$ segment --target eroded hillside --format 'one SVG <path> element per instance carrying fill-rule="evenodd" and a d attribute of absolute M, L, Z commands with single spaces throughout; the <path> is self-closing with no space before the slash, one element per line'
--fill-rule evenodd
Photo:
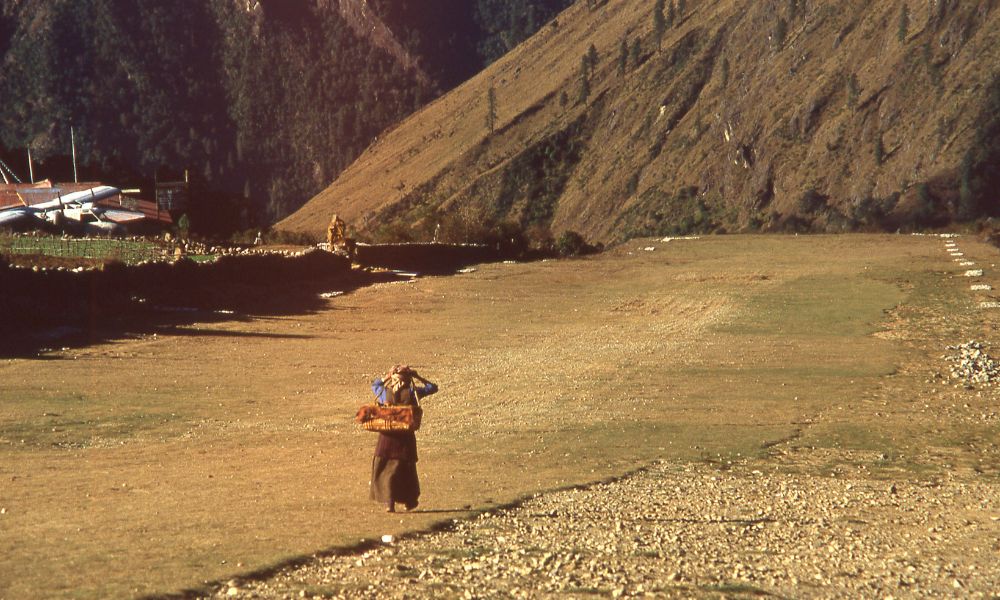
<path fill-rule="evenodd" d="M 1000 91 L 994 71 L 1000 62 L 1000 14 L 993 1 L 875 2 L 704 0 L 676 4 L 664 10 L 665 28 L 658 44 L 653 1 L 626 0 L 604 3 L 578 2 L 487 70 L 383 135 L 325 191 L 279 225 L 285 229 L 319 233 L 336 211 L 363 232 L 391 231 L 395 236 L 467 238 L 489 226 L 512 220 L 525 230 L 576 230 L 595 240 L 610 241 L 636 235 L 709 230 L 792 229 L 829 230 L 916 227 L 991 214 L 996 208 L 988 188 L 995 169 Z M 492 87 L 496 119 L 491 133 L 487 119 Z"/>

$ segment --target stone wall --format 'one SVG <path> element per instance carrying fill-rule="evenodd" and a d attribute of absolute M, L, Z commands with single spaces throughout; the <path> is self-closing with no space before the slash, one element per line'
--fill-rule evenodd
<path fill-rule="evenodd" d="M 321 251 L 312 251 L 299 256 L 266 255 L 262 256 L 224 256 L 213 262 L 199 263 L 186 260 L 129 266 L 114 264 L 85 271 L 18 269 L 0 263 L 0 347 L 55 327 L 82 328 L 91 332 L 121 325 L 123 318 L 147 319 L 150 325 L 164 321 L 164 313 L 219 311 L 253 314 L 288 314 L 316 309 L 323 305 L 317 294 L 330 289 L 343 290 L 359 284 L 364 275 L 352 272 L 348 259 Z"/>

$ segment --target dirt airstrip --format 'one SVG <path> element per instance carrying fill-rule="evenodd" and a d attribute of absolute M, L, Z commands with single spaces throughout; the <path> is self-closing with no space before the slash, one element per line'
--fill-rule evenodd
<path fill-rule="evenodd" d="M 425 594 L 790 595 L 829 596 L 991 593 L 997 585 L 998 449 L 997 395 L 991 386 L 964 387 L 949 380 L 945 346 L 973 339 L 989 344 L 996 333 L 991 291 L 969 286 L 996 284 L 997 250 L 965 236 L 956 241 L 966 259 L 985 271 L 968 278 L 941 238 L 925 236 L 723 237 L 688 240 L 642 240 L 586 260 L 483 265 L 471 273 L 372 286 L 333 298 L 316 313 L 198 324 L 0 365 L 0 597 L 114 597 L 171 594 L 379 596 L 421 585 Z M 416 513 L 387 515 L 365 501 L 373 435 L 355 430 L 349 418 L 367 395 L 367 382 L 388 365 L 407 360 L 443 388 L 425 403 L 426 423 L 419 435 L 424 496 Z M 540 497 L 517 508 L 497 508 L 538 493 L 602 480 L 656 463 L 653 468 L 613 485 Z M 413 536 L 402 547 L 378 541 L 451 523 L 451 543 Z M 309 561 L 316 554 L 362 572 Z M 370 587 L 372 577 L 401 587 Z M 282 571 L 295 563 L 314 572 Z"/>

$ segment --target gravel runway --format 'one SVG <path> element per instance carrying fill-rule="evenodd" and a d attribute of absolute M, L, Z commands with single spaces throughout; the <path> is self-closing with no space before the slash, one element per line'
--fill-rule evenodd
<path fill-rule="evenodd" d="M 538 495 L 520 504 L 454 522 L 444 530 L 386 542 L 366 552 L 323 557 L 259 581 L 233 580 L 219 587 L 214 597 L 245 598 L 458 598 L 718 597 L 877 598 L 962 597 L 994 598 L 1000 583 L 1000 498 L 996 484 L 953 481 L 893 481 L 844 476 L 835 478 L 762 472 L 750 461 L 724 471 L 702 464 L 676 465 L 660 462 L 616 481 Z"/>

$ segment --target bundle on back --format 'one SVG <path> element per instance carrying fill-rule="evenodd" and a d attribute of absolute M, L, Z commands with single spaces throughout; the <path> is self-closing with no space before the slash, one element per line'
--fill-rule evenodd
<path fill-rule="evenodd" d="M 370 404 L 361 406 L 354 420 L 365 430 L 379 432 L 404 431 L 415 431 L 419 429 L 422 414 L 422 410 L 417 406 L 402 405 L 396 406 L 384 406 L 376 404 Z"/>

